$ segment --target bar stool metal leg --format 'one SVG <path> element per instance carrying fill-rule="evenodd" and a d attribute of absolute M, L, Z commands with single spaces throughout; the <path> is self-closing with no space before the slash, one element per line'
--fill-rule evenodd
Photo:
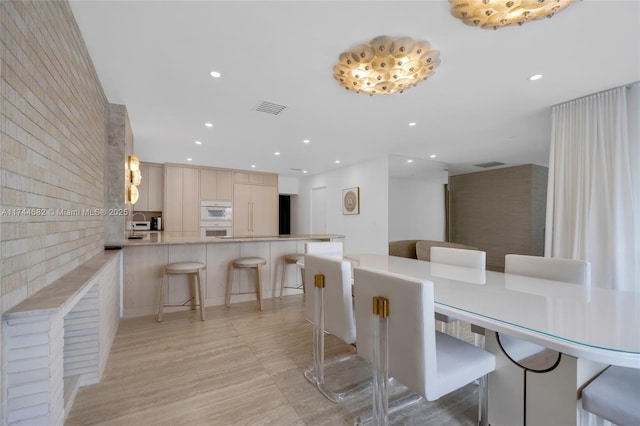
<path fill-rule="evenodd" d="M 195 273 L 195 279 L 197 279 L 198 284 L 197 286 L 199 298 L 200 307 L 201 319 L 203 321 L 205 321 L 205 301 L 203 289 L 202 280 L 201 270 L 198 270 L 196 275 Z"/>
<path fill-rule="evenodd" d="M 162 322 L 163 318 L 163 309 L 166 291 L 167 285 L 167 276 L 166 271 L 163 271 L 163 279 L 160 290 L 158 306 L 158 313 L 157 320 L 158 322 Z"/>
<path fill-rule="evenodd" d="M 263 311 L 262 292 L 261 276 L 260 269 L 260 265 L 257 265 L 255 268 L 257 276 L 256 284 L 257 288 L 256 290 L 257 294 L 258 302 L 260 311 Z"/>

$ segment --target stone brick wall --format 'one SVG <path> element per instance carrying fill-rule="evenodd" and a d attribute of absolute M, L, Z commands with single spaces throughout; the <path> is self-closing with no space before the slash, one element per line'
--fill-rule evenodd
<path fill-rule="evenodd" d="M 107 135 L 108 103 L 68 3 L 58 1 L 26 2 L 3 0 L 0 6 L 1 31 L 0 62 L 0 136 L 1 140 L 0 175 L 0 314 L 12 307 L 103 250 L 105 230 L 105 217 L 99 209 L 105 209 L 105 154 Z M 86 215 L 89 210 L 97 216 Z"/>

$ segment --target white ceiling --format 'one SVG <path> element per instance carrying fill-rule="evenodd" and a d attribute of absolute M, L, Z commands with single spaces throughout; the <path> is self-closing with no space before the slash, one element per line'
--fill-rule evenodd
<path fill-rule="evenodd" d="M 314 174 L 388 154 L 424 159 L 436 153 L 437 167 L 447 166 L 452 174 L 478 170 L 473 164 L 495 160 L 510 165 L 529 163 L 547 164 L 552 105 L 589 94 L 640 80 L 640 1 L 579 1 L 552 18 L 494 31 L 467 26 L 450 15 L 448 1 L 373 2 L 313 1 L 170 1 L 71 1 L 71 5 L 109 102 L 127 106 L 134 135 L 135 151 L 143 161 L 186 163 L 189 156 L 195 164 L 234 168 L 274 172 L 289 176 L 301 176 L 299 169 Z M 379 35 L 406 36 L 429 41 L 440 53 L 442 62 L 434 76 L 401 94 L 375 97 L 344 90 L 332 77 L 332 68 L 341 52 Z M 263 100 L 288 106 L 282 114 L 275 116 L 253 110 Z M 527 77 L 543 73 L 543 79 L 532 83 Z M 208 75 L 213 69 L 224 74 L 217 80 Z M 215 124 L 213 128 L 203 126 L 207 120 Z"/>

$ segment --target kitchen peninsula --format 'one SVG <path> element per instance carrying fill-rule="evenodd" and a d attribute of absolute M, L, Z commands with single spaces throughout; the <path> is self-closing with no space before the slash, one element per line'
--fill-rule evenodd
<path fill-rule="evenodd" d="M 318 241 L 344 241 L 344 235 L 326 234 L 314 234 L 253 237 L 202 238 L 198 232 L 146 232 L 143 239 L 127 239 L 124 247 L 123 314 L 125 318 L 154 315 L 157 310 L 160 285 L 163 278 L 163 271 L 167 264 L 175 262 L 190 261 L 205 263 L 206 269 L 203 274 L 203 280 L 206 306 L 224 305 L 228 264 L 233 259 L 245 256 L 260 256 L 266 260 L 267 264 L 261 268 L 263 296 L 266 299 L 279 296 L 279 287 L 282 271 L 282 256 L 292 253 L 304 253 L 305 242 Z M 247 294 L 233 296 L 232 303 L 243 301 L 255 300 L 255 275 L 254 271 L 234 270 L 234 291 L 246 292 Z M 189 289 L 186 276 L 170 276 L 167 300 L 167 304 L 181 304 L 189 300 Z M 299 285 L 301 281 L 300 274 L 290 270 L 287 274 L 287 286 Z M 186 306 L 177 308 L 166 308 L 165 312 L 190 309 Z M 285 289 L 285 294 L 292 294 L 301 290 Z"/>

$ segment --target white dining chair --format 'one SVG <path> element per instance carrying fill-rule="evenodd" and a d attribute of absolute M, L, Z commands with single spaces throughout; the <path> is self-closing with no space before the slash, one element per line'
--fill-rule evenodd
<path fill-rule="evenodd" d="M 460 248 L 436 246 L 430 246 L 430 261 L 433 263 L 438 263 L 484 270 L 486 266 L 486 252 L 470 247 L 466 248 Z M 435 319 L 441 322 L 441 332 L 445 332 L 446 328 L 446 324 L 453 323 L 453 335 L 458 338 L 461 338 L 461 331 L 460 324 L 456 318 L 451 316 L 439 313 L 435 313 Z"/>
<path fill-rule="evenodd" d="M 329 242 L 307 242 L 305 245 L 305 254 L 314 254 L 336 258 L 342 259 L 344 257 L 343 252 L 343 242 L 339 241 L 331 241 Z"/>
<path fill-rule="evenodd" d="M 635 426 L 640 425 L 640 368 L 633 368 L 614 366 L 610 366 L 582 390 L 582 407 L 587 411 L 620 426 Z"/>
<path fill-rule="evenodd" d="M 355 287 L 356 330 L 358 337 L 357 354 L 373 364 L 374 374 L 373 415 L 374 424 L 386 425 L 388 420 L 389 403 L 387 386 L 389 376 L 429 401 L 433 401 L 478 379 L 481 383 L 479 413 L 481 424 L 486 424 L 486 376 L 495 369 L 495 355 L 458 339 L 435 330 L 433 283 L 399 275 L 366 268 L 354 268 Z M 360 417 L 359 422 L 364 424 L 364 419 Z"/>
<path fill-rule="evenodd" d="M 325 382 L 325 373 L 326 367 L 354 358 L 357 354 L 351 353 L 325 361 L 324 349 L 325 345 L 325 333 L 329 333 L 347 344 L 355 344 L 356 336 L 355 319 L 353 305 L 351 267 L 350 262 L 323 256 L 306 254 L 305 259 L 305 283 L 307 287 L 305 291 L 305 303 L 307 318 L 314 326 L 313 335 L 313 365 L 305 370 L 304 375 L 311 383 L 315 384 L 322 394 L 334 403 L 346 399 L 357 393 L 364 385 L 359 382 L 348 389 L 337 392 L 332 391 Z"/>
<path fill-rule="evenodd" d="M 582 260 L 565 259 L 525 255 L 509 254 L 505 256 L 505 273 L 517 275 L 571 283 L 585 286 L 590 285 L 590 263 Z M 527 358 L 544 351 L 545 347 L 504 334 L 499 334 L 499 342 L 507 356 L 517 363 Z"/>

